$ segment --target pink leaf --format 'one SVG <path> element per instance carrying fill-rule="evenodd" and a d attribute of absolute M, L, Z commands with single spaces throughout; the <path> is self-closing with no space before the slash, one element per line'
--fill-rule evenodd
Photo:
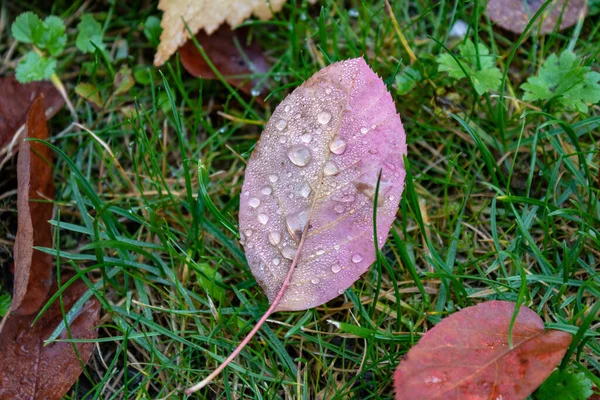
<path fill-rule="evenodd" d="M 525 399 L 548 377 L 563 357 L 571 341 L 571 335 L 565 332 L 551 330 L 545 331 L 541 318 L 529 308 L 521 307 L 512 330 L 513 347 L 509 348 L 508 337 L 509 326 L 515 309 L 515 303 L 502 301 L 491 301 L 476 306 L 468 307 L 448 317 L 428 332 L 400 363 L 395 374 L 396 400 L 411 399 Z"/>
<path fill-rule="evenodd" d="M 382 80 L 373 72 L 361 57 L 336 63 L 318 72 L 290 94 L 275 110 L 265 128 L 248 164 L 241 196 L 239 217 L 240 231 L 250 269 L 270 300 L 271 307 L 233 353 L 206 379 L 185 392 L 190 394 L 210 382 L 241 350 L 273 312 L 308 309 L 322 304 L 338 296 L 362 275 L 376 259 L 373 235 L 373 205 L 378 177 L 381 170 L 377 212 L 378 248 L 383 246 L 396 215 L 404 184 L 405 173 L 403 157 L 406 153 L 405 134 L 393 101 Z"/>
<path fill-rule="evenodd" d="M 397 211 L 405 176 L 403 157 L 406 153 L 405 134 L 391 97 L 382 81 L 361 58 L 336 63 L 318 72 L 286 98 L 273 113 L 248 164 L 241 197 L 239 219 L 247 259 L 253 274 L 272 303 L 281 288 L 303 237 L 302 249 L 289 285 L 275 311 L 308 309 L 322 304 L 338 296 L 363 274 L 375 260 L 375 247 L 373 243 L 373 202 L 379 171 L 382 170 L 377 214 L 378 246 L 383 246 Z"/>

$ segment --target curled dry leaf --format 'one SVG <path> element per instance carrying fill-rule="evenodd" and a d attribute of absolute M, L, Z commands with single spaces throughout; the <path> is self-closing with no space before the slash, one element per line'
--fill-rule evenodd
<path fill-rule="evenodd" d="M 51 202 L 54 196 L 52 157 L 50 148 L 41 143 L 32 141 L 22 140 L 20 146 L 17 167 L 18 190 L 17 195 L 18 223 L 17 235 L 15 243 L 15 265 L 13 299 L 10 311 L 23 315 L 28 315 L 37 312 L 46 299 L 51 284 L 52 274 L 52 259 L 50 255 L 33 249 L 33 246 L 51 247 L 52 243 L 51 228 L 48 222 L 51 218 L 53 206 Z M 46 140 L 49 136 L 44 111 L 44 103 L 41 95 L 32 104 L 27 115 L 24 139 L 31 138 Z"/>
<path fill-rule="evenodd" d="M 338 296 L 362 275 L 375 260 L 373 208 L 379 176 L 381 172 L 377 209 L 377 248 L 383 246 L 396 215 L 404 184 L 405 172 L 403 157 L 406 153 L 405 134 L 393 101 L 382 80 L 373 72 L 361 57 L 334 64 L 318 72 L 293 92 L 275 109 L 248 163 L 240 201 L 239 228 L 250 269 L 270 300 L 270 308 L 234 353 L 204 381 L 187 392 L 191 392 L 206 384 L 238 353 L 271 313 L 278 311 L 301 310 L 318 306 Z"/>
<path fill-rule="evenodd" d="M 27 112 L 31 104 L 40 94 L 43 98 L 45 114 L 48 119 L 55 115 L 64 106 L 64 100 L 60 94 L 50 82 L 37 82 L 25 84 L 21 84 L 16 81 L 15 77 L 0 77 L 0 158 L 4 158 L 6 154 L 11 152 L 13 139 L 19 128 L 25 123 Z M 15 139 L 14 144 L 18 143 Z"/>
<path fill-rule="evenodd" d="M 72 343 L 54 342 L 44 347 L 43 342 L 54 330 L 63 319 L 58 298 L 32 327 L 35 315 L 26 316 L 18 315 L 8 316 L 4 324 L 0 338 L 0 399 L 42 399 L 46 400 L 61 399 L 81 374 L 83 365 L 87 363 L 93 351 L 94 343 L 76 343 L 79 358 L 75 352 Z M 94 298 L 86 302 L 70 325 L 71 338 L 80 339 L 94 339 L 98 336 L 95 326 L 98 322 L 100 313 L 100 303 Z M 88 288 L 83 281 L 76 281 L 62 294 L 65 311 L 69 311 L 73 305 Z M 59 339 L 68 339 L 67 331 L 63 331 Z M 51 289 L 53 294 L 57 289 L 56 282 Z"/>
<path fill-rule="evenodd" d="M 270 68 L 262 50 L 257 43 L 247 44 L 246 38 L 248 30 L 243 28 L 234 30 L 226 26 L 222 26 L 210 36 L 202 31 L 196 34 L 196 39 L 202 46 L 210 60 L 229 83 L 239 88 L 247 94 L 252 94 L 255 90 L 259 91 L 256 95 L 260 95 L 260 79 L 255 78 L 251 79 L 249 76 L 255 74 L 266 74 Z M 205 79 L 218 79 L 212 71 L 197 48 L 193 40 L 188 40 L 184 46 L 179 49 L 179 53 L 182 64 L 191 75 Z"/>
<path fill-rule="evenodd" d="M 487 11 L 490 18 L 496 24 L 505 29 L 519 34 L 523 32 L 533 16 L 544 4 L 546 0 L 490 0 L 487 6 Z M 560 25 L 559 30 L 565 29 L 576 24 L 579 19 L 584 17 L 587 13 L 586 0 L 560 0 L 552 2 L 545 10 L 543 14 L 536 23 L 533 29 L 537 32 L 539 25 L 537 22 L 541 21 L 541 28 L 539 33 L 543 35 L 552 32 L 560 20 Z"/>
<path fill-rule="evenodd" d="M 515 303 L 502 301 L 492 301 L 466 308 L 448 317 L 428 332 L 409 352 L 406 358 L 400 362 L 395 374 L 395 384 L 396 400 L 411 399 L 525 399 L 550 375 L 565 354 L 572 339 L 569 333 L 553 330 L 545 331 L 541 318 L 529 308 L 521 307 L 513 327 L 513 348 L 509 348 L 508 337 L 509 326 L 515 309 Z"/>
<path fill-rule="evenodd" d="M 159 0 L 158 8 L 164 12 L 161 22 L 162 32 L 160 41 L 154 61 L 155 67 L 164 64 L 172 54 L 190 38 L 185 23 L 189 26 L 190 31 L 195 35 L 203 28 L 209 36 L 222 24 L 226 22 L 232 27 L 240 24 L 253 14 L 264 21 L 272 17 L 272 11 L 277 12 L 281 10 L 286 0 Z M 309 0 L 311 4 L 317 0 Z"/>

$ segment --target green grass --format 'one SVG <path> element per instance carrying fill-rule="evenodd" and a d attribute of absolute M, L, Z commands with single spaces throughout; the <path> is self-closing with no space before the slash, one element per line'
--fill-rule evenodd
<path fill-rule="evenodd" d="M 18 13 L 27 10 L 64 17 L 71 36 L 57 72 L 69 92 L 80 123 L 108 145 L 115 159 L 89 132 L 74 125 L 66 108 L 50 122 L 56 159 L 56 247 L 44 250 L 60 258 L 60 267 L 83 277 L 104 307 L 97 349 L 80 380 L 66 398 L 182 398 L 184 388 L 208 374 L 232 351 L 269 305 L 251 274 L 238 241 L 237 212 L 245 165 L 262 127 L 223 118 L 218 111 L 243 119 L 266 122 L 275 106 L 296 86 L 328 63 L 362 55 L 390 87 L 407 133 L 409 177 L 394 229 L 376 264 L 341 297 L 313 310 L 275 314 L 230 367 L 196 398 L 392 399 L 392 374 L 399 360 L 422 335 L 444 317 L 462 307 L 493 299 L 521 302 L 540 314 L 548 326 L 575 334 L 564 365 L 583 372 L 600 387 L 599 304 L 600 215 L 597 148 L 600 144 L 600 107 L 593 105 L 588 114 L 562 112 L 551 103 L 524 103 L 519 85 L 539 68 L 548 55 L 569 47 L 596 71 L 600 40 L 598 19 L 587 18 L 578 36 L 573 29 L 543 37 L 526 37 L 516 46 L 517 37 L 493 28 L 484 13 L 485 2 L 392 2 L 393 11 L 424 78 L 407 95 L 396 95 L 393 80 L 410 62 L 383 1 L 321 1 L 322 9 L 299 0 L 269 21 L 247 23 L 274 65 L 265 79 L 271 92 L 265 108 L 244 94 L 232 93 L 219 81 L 202 81 L 187 74 L 175 56 L 159 71 L 152 66 L 154 47 L 143 34 L 146 17 L 159 14 L 154 3 L 137 1 L 101 3 L 56 1 L 50 9 L 42 2 L 4 2 L 0 37 L 0 54 L 6 54 L 13 44 L 7 28 Z M 435 57 L 460 43 L 447 37 L 454 20 L 465 19 L 478 34 L 469 36 L 486 44 L 504 73 L 506 91 L 477 96 L 468 80 L 457 81 L 436 70 Z M 124 64 L 133 69 L 139 82 L 127 93 L 113 97 L 104 110 L 96 110 L 74 93 L 78 82 L 95 83 L 106 100 L 112 94 L 112 75 Z M 91 13 L 103 25 L 109 58 L 80 53 L 71 39 L 82 12 Z M 12 72 L 20 54 L 17 48 L 0 68 L 3 73 Z M 2 200 L 2 214 L 14 208 L 15 196 Z M 0 223 L 1 236 L 14 235 L 14 226 Z"/>

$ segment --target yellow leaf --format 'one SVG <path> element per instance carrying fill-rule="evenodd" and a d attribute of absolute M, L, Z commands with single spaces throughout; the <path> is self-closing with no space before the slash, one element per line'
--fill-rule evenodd
<path fill-rule="evenodd" d="M 226 22 L 233 27 L 241 23 L 253 14 L 263 20 L 272 18 L 272 11 L 277 12 L 281 10 L 286 0 L 159 0 L 158 8 L 164 12 L 161 23 L 163 31 L 154 61 L 155 67 L 164 64 L 172 54 L 190 38 L 185 25 L 186 22 L 194 36 L 202 28 L 210 35 L 222 24 Z M 317 0 L 309 0 L 311 4 Z"/>

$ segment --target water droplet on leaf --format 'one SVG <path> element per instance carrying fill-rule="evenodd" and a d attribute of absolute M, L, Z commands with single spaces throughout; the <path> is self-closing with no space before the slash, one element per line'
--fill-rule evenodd
<path fill-rule="evenodd" d="M 340 138 L 336 138 L 331 142 L 329 147 L 331 152 L 338 155 L 343 154 L 346 148 L 346 142 Z"/>
<path fill-rule="evenodd" d="M 324 125 L 330 122 L 330 121 L 332 117 L 330 113 L 326 111 L 322 111 L 324 112 L 320 112 L 317 116 L 317 119 L 320 124 Z"/>
<path fill-rule="evenodd" d="M 255 208 L 257 208 L 260 204 L 260 200 L 257 198 L 251 198 L 248 203 L 250 207 Z"/>
<path fill-rule="evenodd" d="M 302 167 L 306 166 L 311 160 L 312 156 L 310 150 L 306 146 L 302 145 L 295 145 L 289 149 L 287 155 L 289 159 L 293 164 L 297 166 Z"/>

